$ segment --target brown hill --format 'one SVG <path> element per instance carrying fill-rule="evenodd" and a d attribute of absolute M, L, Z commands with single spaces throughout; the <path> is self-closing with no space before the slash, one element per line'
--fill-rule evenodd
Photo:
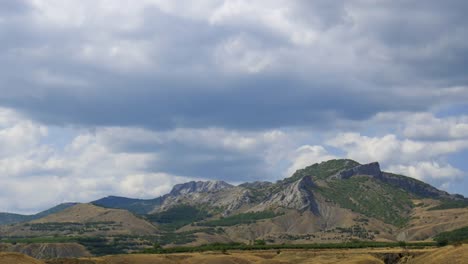
<path fill-rule="evenodd" d="M 438 249 L 427 253 L 421 256 L 416 258 L 409 263 L 416 264 L 437 264 L 441 263 L 460 264 L 464 264 L 468 263 L 468 245 L 463 245 L 461 246 L 449 246 Z"/>
<path fill-rule="evenodd" d="M 417 206 L 412 210 L 411 219 L 405 227 L 401 229 L 397 236 L 397 240 L 405 240 L 409 241 L 424 240 L 430 239 L 439 233 L 456 229 L 463 227 L 468 226 L 468 208 L 460 208 L 440 210 L 429 210 L 430 206 Z M 432 204 L 437 201 L 424 200 L 426 204 Z M 421 204 L 420 202 L 416 201 L 416 203 Z"/>
<path fill-rule="evenodd" d="M 4 252 L 0 252 L 0 264 L 44 264 L 44 262 L 38 260 L 28 256 L 18 253 Z"/>
<path fill-rule="evenodd" d="M 79 204 L 61 211 L 36 220 L 25 223 L 17 224 L 3 229 L 3 235 L 8 236 L 39 236 L 62 235 L 103 235 L 107 236 L 112 235 L 141 235 L 154 234 L 157 230 L 155 226 L 125 210 L 104 208 L 89 204 Z"/>
<path fill-rule="evenodd" d="M 0 251 L 21 253 L 38 259 L 59 258 L 69 258 L 90 256 L 91 255 L 87 249 L 83 245 L 76 243 L 33 243 L 29 244 L 19 243 L 14 245 L 12 244 L 0 244 Z"/>

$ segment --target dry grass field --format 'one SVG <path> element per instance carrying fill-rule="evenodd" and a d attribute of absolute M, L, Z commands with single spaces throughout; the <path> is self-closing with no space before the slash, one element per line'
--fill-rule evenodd
<path fill-rule="evenodd" d="M 284 250 L 280 252 L 274 251 L 229 251 L 224 254 L 220 252 L 188 253 L 157 255 L 144 254 L 132 255 L 119 255 L 73 259 L 60 259 L 40 261 L 17 253 L 0 253 L 0 264 L 11 264 L 15 263 L 22 264 L 167 264 L 265 264 L 269 263 L 278 264 L 330 264 L 334 263 L 351 264 L 376 264 L 381 263 L 404 264 L 435 264 L 444 263 L 457 264 L 468 263 L 468 245 L 462 245 L 460 246 L 449 246 L 441 248 L 434 248 L 413 250 L 395 249 L 360 249 L 338 250 L 333 249 L 329 250 Z"/>

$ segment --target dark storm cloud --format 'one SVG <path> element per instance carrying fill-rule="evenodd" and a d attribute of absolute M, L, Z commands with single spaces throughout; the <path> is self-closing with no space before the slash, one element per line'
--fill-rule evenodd
<path fill-rule="evenodd" d="M 93 23 L 70 27 L 39 26 L 28 14 L 25 2 L 5 1 L 0 6 L 7 27 L 0 28 L 0 35 L 8 41 L 2 41 L 0 59 L 3 63 L 2 70 L 0 104 L 16 109 L 35 119 L 48 124 L 74 124 L 94 126 L 139 126 L 158 130 L 179 127 L 201 127 L 214 126 L 249 130 L 293 126 L 312 126 L 326 128 L 341 120 L 364 120 L 378 112 L 393 111 L 424 111 L 435 105 L 467 100 L 458 94 L 448 98 L 435 98 L 431 91 L 416 98 L 395 92 L 395 88 L 427 87 L 431 89 L 467 85 L 465 70 L 467 65 L 466 30 L 468 23 L 463 13 L 467 8 L 463 1 L 440 1 L 418 2 L 397 1 L 375 4 L 358 1 L 354 3 L 319 1 L 298 1 L 291 4 L 291 20 L 304 30 L 309 27 L 317 32 L 318 37 L 337 42 L 298 46 L 268 24 L 245 22 L 212 24 L 205 20 L 187 18 L 163 12 L 155 7 L 145 9 L 141 15 L 144 19 L 140 26 L 130 29 L 119 29 L 120 20 L 108 21 L 116 25 L 93 27 Z M 237 64 L 252 51 L 259 53 L 264 51 L 278 56 L 271 67 L 256 73 L 225 69 L 215 57 L 223 43 L 239 36 L 245 39 L 239 55 L 220 59 L 222 63 Z M 142 42 L 147 51 L 143 53 L 144 58 L 157 65 L 125 66 L 123 70 L 113 68 L 113 64 L 126 63 L 127 56 L 120 59 L 99 58 L 99 52 L 104 53 L 114 45 L 123 42 L 132 44 Z M 99 45 L 105 50 L 98 50 L 90 61 L 77 58 L 86 44 Z M 354 58 L 339 57 L 340 51 L 349 48 Z M 10 18 L 7 14 L 21 14 L 22 19 Z M 344 38 L 350 42 L 339 44 Z M 376 51 L 365 49 L 376 46 Z M 383 61 L 374 56 L 386 57 Z M 130 45 L 127 49 L 139 49 Z"/>

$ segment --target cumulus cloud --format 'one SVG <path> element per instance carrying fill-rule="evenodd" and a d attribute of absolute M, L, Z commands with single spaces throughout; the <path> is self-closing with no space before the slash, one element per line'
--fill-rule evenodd
<path fill-rule="evenodd" d="M 62 148 L 47 143 L 47 129 L 33 121 L 26 119 L 9 109 L 0 109 L 1 122 L 0 134 L 2 140 L 1 145 L 3 152 L 0 156 L 0 210 L 4 211 L 33 212 L 64 201 L 74 201 L 87 202 L 108 195 L 117 194 L 135 197 L 154 197 L 167 193 L 174 184 L 190 180 L 190 178 L 164 173 L 156 173 L 148 169 L 157 157 L 154 153 L 114 151 L 105 144 L 95 132 L 83 130 L 77 133 Z"/>
<path fill-rule="evenodd" d="M 391 1 L 248 1 L 202 0 L 195 5 L 190 1 L 143 0 L 138 2 L 127 0 L 95 0 L 71 1 L 19 0 L 0 3 L 0 122 L 0 156 L 2 191 L 0 202 L 4 208 L 39 208 L 53 200 L 84 200 L 106 194 L 157 195 L 173 183 L 190 178 L 239 181 L 279 178 L 313 162 L 343 155 L 362 162 L 378 160 L 387 167 L 429 180 L 445 175 L 455 177 L 468 168 L 455 168 L 449 157 L 467 150 L 467 126 L 466 109 L 443 116 L 437 114 L 438 109 L 467 104 L 468 98 L 467 55 L 467 2 L 462 0 L 413 2 Z M 10 207 L 6 193 L 15 189 L 25 200 L 33 185 L 51 190 L 30 204 L 19 201 Z M 73 187 L 83 190 L 80 194 L 66 191 Z M 56 182 L 58 187 L 48 187 L 43 181 Z M 154 183 L 144 187 L 145 180 Z M 329 137 L 328 143 L 319 139 Z"/>
<path fill-rule="evenodd" d="M 352 1 L 332 3 L 328 1 L 232 1 L 202 1 L 195 6 L 184 1 L 86 1 L 20 1 L 0 6 L 2 12 L 12 15 L 4 16 L 0 33 L 8 41 L 2 42 L 0 56 L 7 66 L 2 69 L 1 87 L 16 87 L 2 89 L 0 105 L 12 107 L 43 123 L 64 125 L 73 124 L 96 126 L 137 126 L 155 129 L 206 127 L 228 127 L 234 129 L 271 129 L 288 126 L 334 127 L 339 121 L 368 119 L 376 113 L 399 110 L 426 111 L 436 106 L 467 101 L 467 80 L 462 67 L 467 50 L 465 46 L 466 18 L 460 11 L 465 4 L 460 1 L 453 1 L 442 6 L 436 1 L 420 4 L 388 2 L 381 4 L 365 1 Z M 401 13 L 406 14 L 405 26 L 401 25 Z"/>
<path fill-rule="evenodd" d="M 449 186 L 450 183 L 460 178 L 465 173 L 458 169 L 453 167 L 444 160 L 446 156 L 452 154 L 468 149 L 468 140 L 430 141 L 420 141 L 408 139 L 400 139 L 394 134 L 373 137 L 363 136 L 358 133 L 342 133 L 328 140 L 327 144 L 340 149 L 345 152 L 346 157 L 362 162 L 380 161 L 383 166 L 383 168 L 391 172 L 395 172 L 429 182 L 438 186 Z"/>
<path fill-rule="evenodd" d="M 397 165 L 389 166 L 388 169 L 392 171 L 413 177 L 420 180 L 428 180 L 432 179 L 443 180 L 457 178 L 463 175 L 463 172 L 458 169 L 451 166 L 452 165 L 446 164 L 442 165 L 437 162 L 429 162 L 419 162 L 412 165 Z"/>
<path fill-rule="evenodd" d="M 313 146 L 309 145 L 305 145 L 298 148 L 294 154 L 292 160 L 292 165 L 288 169 L 285 176 L 290 177 L 296 170 L 304 168 L 314 163 L 318 163 L 332 159 L 336 159 L 337 157 L 328 153 L 328 152 L 323 146 L 319 146 L 315 145 Z"/>

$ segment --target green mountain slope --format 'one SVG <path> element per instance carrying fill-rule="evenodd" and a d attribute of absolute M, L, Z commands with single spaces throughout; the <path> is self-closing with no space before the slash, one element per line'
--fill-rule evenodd
<path fill-rule="evenodd" d="M 98 200 L 91 202 L 92 204 L 103 207 L 117 209 L 124 209 L 129 211 L 135 214 L 140 215 L 148 214 L 149 213 L 159 206 L 160 206 L 163 199 L 160 197 L 152 199 L 138 199 L 122 197 L 114 196 L 107 196 L 109 197 L 102 198 Z"/>

